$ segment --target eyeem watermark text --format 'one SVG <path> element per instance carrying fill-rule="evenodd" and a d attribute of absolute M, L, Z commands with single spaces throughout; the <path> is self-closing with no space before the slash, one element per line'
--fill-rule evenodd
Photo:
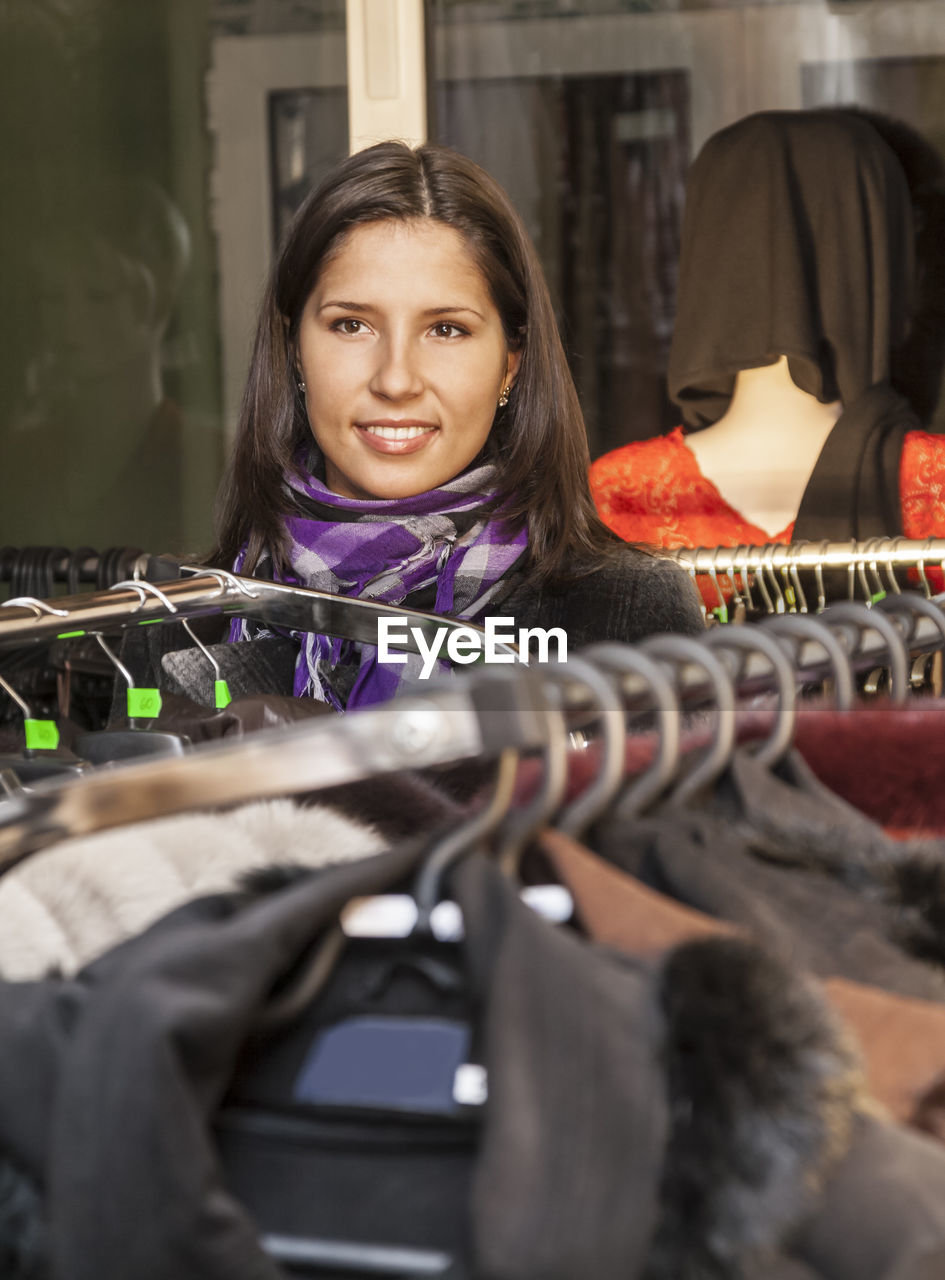
<path fill-rule="evenodd" d="M 425 679 L 431 675 L 439 658 L 444 657 L 463 665 L 476 662 L 503 663 L 556 660 L 562 662 L 567 661 L 567 635 L 563 628 L 519 628 L 516 632 L 513 618 L 489 617 L 485 620 L 482 631 L 469 627 L 438 627 L 430 635 L 425 628 L 409 626 L 404 618 L 396 617 L 378 618 L 378 662 L 401 664 L 407 662 L 407 654 L 401 650 L 407 645 L 415 647 L 423 662 L 420 678 Z M 518 644 L 518 654 L 505 646 Z"/>

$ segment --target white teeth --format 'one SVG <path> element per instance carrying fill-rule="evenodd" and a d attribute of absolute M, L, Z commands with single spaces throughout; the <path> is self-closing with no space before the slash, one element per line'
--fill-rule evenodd
<path fill-rule="evenodd" d="M 435 428 L 421 426 L 408 426 L 402 427 L 373 425 L 369 425 L 365 428 L 370 434 L 391 440 L 409 440 L 429 432 Z"/>

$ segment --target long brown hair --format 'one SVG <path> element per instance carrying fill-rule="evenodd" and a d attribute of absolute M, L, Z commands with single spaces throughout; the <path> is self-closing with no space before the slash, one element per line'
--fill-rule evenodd
<path fill-rule="evenodd" d="M 542 267 L 520 217 L 499 184 L 471 160 L 441 145 L 409 146 L 392 140 L 358 152 L 336 167 L 308 197 L 293 220 L 263 300 L 233 454 L 218 497 L 219 542 L 211 561 L 230 568 L 241 546 L 248 545 L 244 566 L 249 572 L 268 551 L 277 569 L 284 567 L 283 517 L 292 505 L 282 481 L 301 451 L 319 456 L 297 385 L 296 343 L 303 310 L 324 264 L 354 226 L 370 222 L 431 218 L 459 231 L 475 256 L 501 317 L 507 342 L 523 355 L 508 406 L 498 409 L 485 452 L 496 467 L 499 498 L 510 532 L 528 525 L 530 568 L 540 578 L 564 578 L 578 565 L 600 560 L 616 541 L 596 515 L 587 482 L 589 458 L 583 418 L 560 339 Z"/>

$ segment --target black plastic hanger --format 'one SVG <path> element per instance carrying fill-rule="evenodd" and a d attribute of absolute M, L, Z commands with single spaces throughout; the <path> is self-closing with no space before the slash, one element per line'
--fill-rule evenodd
<path fill-rule="evenodd" d="M 94 730 L 78 735 L 74 750 L 83 759 L 94 765 L 112 764 L 149 756 L 182 756 L 190 741 L 180 735 L 136 725 L 140 719 L 153 720 L 160 713 L 161 701 L 159 690 L 136 687 L 132 675 L 113 651 L 100 633 L 95 633 L 96 640 L 126 684 L 129 728 Z"/>

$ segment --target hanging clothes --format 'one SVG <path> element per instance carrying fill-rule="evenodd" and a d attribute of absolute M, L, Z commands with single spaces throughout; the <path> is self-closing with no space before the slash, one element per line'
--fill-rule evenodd
<path fill-rule="evenodd" d="M 453 962 L 463 972 L 489 1089 L 459 1219 L 468 1222 L 469 1274 L 508 1279 L 674 1280 L 689 1274 L 770 1274 L 784 1240 L 818 1208 L 819 1188 L 858 1133 L 856 1061 L 816 993 L 767 953 L 741 939 L 711 939 L 673 951 L 659 973 L 591 946 L 540 919 L 519 902 L 516 888 L 487 860 L 472 854 L 452 873 L 450 891 L 462 911 L 466 941 Z M 297 968 L 346 901 L 394 888 L 416 869 L 422 850 L 415 843 L 386 854 L 235 895 L 216 895 L 180 908 L 71 979 L 0 984 L 0 1146 L 7 1175 L 33 1191 L 32 1239 L 46 1242 L 57 1280 L 143 1280 L 269 1277 L 279 1273 L 258 1246 L 253 1202 L 226 1191 L 227 1146 L 220 1164 L 208 1122 L 230 1096 L 256 1099 L 285 1063 L 285 1027 L 268 1059 L 257 1029 L 273 986 Z M 350 1183 L 327 1177 L 339 1158 L 340 1129 L 322 1152 L 324 1195 L 358 1196 Z M 362 1156 L 363 1232 L 370 1236 L 376 1157 Z M 285 1152 L 299 1177 L 303 1152 L 296 1134 Z M 0 1220 L 0 1256 L 10 1240 L 21 1221 Z M 283 1117 L 305 1108 L 298 1092 L 281 1100 Z M 255 1177 L 264 1183 L 280 1154 L 273 1146 Z M 305 1210 L 305 1202 L 282 1196 L 282 1215 Z M 884 1246 L 895 1251 L 899 1224 L 890 1224 Z M 811 1269 L 818 1280 L 845 1277 L 844 1271 Z M 410 966 L 410 944 L 403 945 L 398 964 Z M 240 1051 L 255 1036 L 249 1059 Z"/>
<path fill-rule="evenodd" d="M 937 698 L 921 698 L 894 709 L 884 705 L 858 706 L 848 713 L 836 712 L 833 708 L 801 706 L 795 725 L 794 744 L 816 775 L 829 789 L 888 830 L 908 836 L 945 836 L 945 795 L 940 784 L 945 761 L 945 708 Z"/>
<path fill-rule="evenodd" d="M 822 978 L 822 989 L 835 1012 L 853 1032 L 863 1055 L 868 1093 L 896 1120 L 945 1139 L 945 1007 L 940 1004 L 906 997 L 842 978 Z M 741 931 L 734 925 L 681 904 L 607 862 L 574 839 L 551 828 L 540 836 L 540 847 L 557 876 L 573 896 L 578 924 L 595 941 L 623 951 L 657 969 L 664 956 L 685 941 L 731 935 Z"/>

